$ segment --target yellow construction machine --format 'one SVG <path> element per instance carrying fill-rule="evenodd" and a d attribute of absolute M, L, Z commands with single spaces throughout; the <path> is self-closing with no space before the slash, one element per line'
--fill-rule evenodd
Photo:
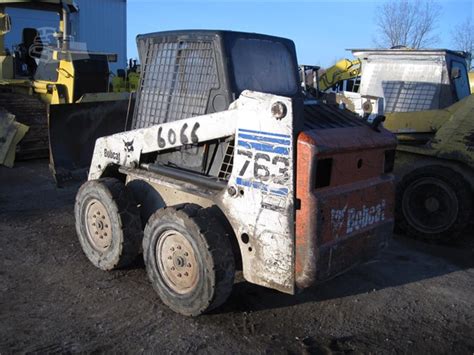
<path fill-rule="evenodd" d="M 332 66 L 324 70 L 320 76 L 319 74 L 318 84 L 319 82 L 319 90 L 323 92 L 333 89 L 338 90 L 337 86 L 341 84 L 345 81 L 348 81 L 352 79 L 356 79 L 361 73 L 361 61 L 358 59 L 353 60 L 347 59 L 342 59 Z M 357 91 L 357 87 L 352 86 L 356 86 L 357 82 L 351 83 L 353 85 L 345 90 L 350 91 Z"/>
<path fill-rule="evenodd" d="M 94 142 L 97 137 L 107 135 L 125 127 L 126 116 L 133 103 L 127 93 L 110 93 L 109 72 L 108 62 L 118 60 L 115 54 L 91 52 L 78 45 L 70 35 L 69 14 L 79 10 L 73 0 L 0 0 L 0 106 L 6 111 L 16 116 L 17 121 L 28 125 L 30 129 L 17 149 L 17 153 L 23 158 L 47 157 L 49 152 L 53 172 L 58 182 L 62 182 L 73 177 L 72 170 L 82 175 L 90 162 Z M 57 13 L 59 17 L 58 31 L 45 37 L 40 28 L 22 28 L 22 41 L 11 48 L 5 47 L 5 36 L 15 24 L 8 14 L 9 8 L 20 8 Z M 100 121 L 94 117 L 101 117 Z"/>
<path fill-rule="evenodd" d="M 415 50 L 402 48 L 386 50 L 359 49 L 351 51 L 361 62 L 361 78 L 359 94 L 382 97 L 384 102 L 385 126 L 397 135 L 399 142 L 396 153 L 395 168 L 397 183 L 396 226 L 410 236 L 433 240 L 444 240 L 456 238 L 464 231 L 473 217 L 474 175 L 474 95 L 471 94 L 465 53 L 447 50 Z"/>

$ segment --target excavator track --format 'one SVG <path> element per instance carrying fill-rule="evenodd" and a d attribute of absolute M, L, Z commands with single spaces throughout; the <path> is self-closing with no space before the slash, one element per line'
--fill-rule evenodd
<path fill-rule="evenodd" d="M 48 126 L 47 123 L 47 105 L 36 97 L 28 95 L 8 92 L 0 92 L 0 107 L 15 115 L 16 121 L 27 125 L 29 129 L 25 136 L 20 142 L 17 147 L 16 154 L 16 161 L 41 158 L 48 158 L 49 154 Z"/>

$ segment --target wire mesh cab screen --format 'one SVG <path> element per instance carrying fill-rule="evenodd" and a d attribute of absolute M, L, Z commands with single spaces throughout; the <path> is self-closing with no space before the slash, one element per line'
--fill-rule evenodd
<path fill-rule="evenodd" d="M 213 38 L 209 36 L 205 37 L 184 39 L 177 36 L 173 37 L 148 36 L 137 39 L 140 53 L 140 60 L 142 64 L 142 76 L 137 95 L 138 102 L 133 122 L 133 128 L 141 128 L 163 123 L 205 114 L 207 109 L 211 91 L 220 88 Z"/>
<path fill-rule="evenodd" d="M 231 102 L 237 98 L 243 90 L 252 90 L 292 97 L 299 93 L 299 81 L 294 43 L 287 39 L 264 35 L 227 31 L 217 31 L 198 30 L 194 31 L 182 31 L 160 32 L 138 36 L 137 41 L 142 71 L 140 83 L 137 92 L 137 103 L 134 114 L 132 128 L 142 128 L 163 123 L 226 110 Z"/>

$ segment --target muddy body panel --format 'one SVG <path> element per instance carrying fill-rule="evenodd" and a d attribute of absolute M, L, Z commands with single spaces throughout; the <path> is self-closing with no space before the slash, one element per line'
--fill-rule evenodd
<path fill-rule="evenodd" d="M 386 244 L 393 231 L 394 187 L 393 175 L 384 173 L 391 163 L 387 161 L 395 147 L 395 139 L 386 131 L 377 134 L 366 126 L 355 128 L 335 128 L 322 131 L 315 130 L 301 133 L 298 138 L 297 147 L 298 155 L 296 187 L 296 197 L 300 204 L 300 209 L 296 211 L 295 251 L 295 274 L 297 288 L 304 288 L 333 277 L 359 263 L 373 258 Z"/>

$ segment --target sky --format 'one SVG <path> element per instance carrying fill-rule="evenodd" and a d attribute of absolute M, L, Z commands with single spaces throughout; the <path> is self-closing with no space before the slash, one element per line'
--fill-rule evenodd
<path fill-rule="evenodd" d="M 127 0 L 127 47 L 128 57 L 137 58 L 137 54 L 135 38 L 137 34 L 161 31 L 184 29 L 218 29 L 261 33 L 289 38 L 295 42 L 299 64 L 330 66 L 338 60 L 346 57 L 351 58 L 351 54 L 344 49 L 351 48 L 374 48 L 374 36 L 376 32 L 375 22 L 380 1 L 370 0 L 363 1 L 349 0 L 322 1 L 318 0 L 295 1 L 283 0 L 243 0 L 239 1 L 223 0 L 219 1 L 201 0 Z M 437 32 L 439 40 L 434 47 L 456 49 L 452 39 L 452 29 L 468 17 L 473 17 L 474 1 L 443 0 L 438 2 L 442 7 Z"/>

